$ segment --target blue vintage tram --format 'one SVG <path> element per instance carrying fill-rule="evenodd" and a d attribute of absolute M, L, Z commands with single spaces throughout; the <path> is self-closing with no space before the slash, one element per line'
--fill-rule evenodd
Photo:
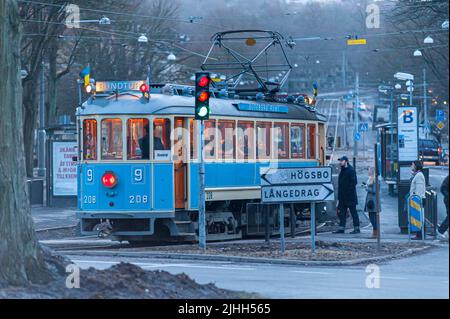
<path fill-rule="evenodd" d="M 77 217 L 81 222 L 81 231 L 83 235 L 99 234 L 103 236 L 110 235 L 112 239 L 134 241 L 164 238 L 196 239 L 198 234 L 198 205 L 199 193 L 198 180 L 199 136 L 198 121 L 194 120 L 194 99 L 188 92 L 189 88 L 173 85 L 150 85 L 150 99 L 144 102 L 138 89 L 141 82 L 98 82 L 96 97 L 92 96 L 77 109 L 77 121 L 79 141 L 78 170 L 78 204 Z M 218 94 L 210 100 L 211 118 L 205 122 L 205 168 L 207 240 L 219 240 L 264 234 L 262 213 L 256 208 L 260 198 L 260 168 L 269 166 L 288 167 L 316 166 L 325 163 L 325 118 L 308 105 L 264 101 L 222 98 Z M 297 219 L 301 219 L 303 211 L 308 211 L 308 205 L 295 207 Z M 271 226 L 276 232 L 277 218 L 272 211 Z"/>
<path fill-rule="evenodd" d="M 118 240 L 136 241 L 165 238 L 196 239 L 198 235 L 199 163 L 199 136 L 198 121 L 194 121 L 194 106 L 193 87 L 152 84 L 148 81 L 124 82 L 98 82 L 85 88 L 92 94 L 77 110 L 77 122 L 79 135 L 78 208 L 77 216 L 81 221 L 81 234 L 109 235 Z M 292 69 L 285 50 L 294 46 L 277 32 L 262 30 L 236 30 L 216 33 L 212 39 L 212 45 L 201 66 L 202 70 L 222 73 L 227 80 L 221 86 L 219 81 L 213 90 L 210 102 L 211 116 L 205 123 L 205 184 L 207 240 L 223 240 L 265 234 L 264 225 L 270 225 L 270 233 L 275 234 L 279 228 L 276 210 L 260 204 L 260 167 L 298 167 L 323 165 L 325 158 L 325 117 L 316 112 L 311 99 L 303 94 L 289 95 L 280 93 Z M 309 219 L 309 204 L 289 205 L 285 225 L 290 233 L 301 227 L 301 221 Z M 253 49 L 238 53 L 242 41 Z M 274 59 L 268 59 L 268 51 L 275 53 Z M 224 52 L 230 59 L 218 59 Z M 318 93 L 314 84 L 314 96 Z"/>

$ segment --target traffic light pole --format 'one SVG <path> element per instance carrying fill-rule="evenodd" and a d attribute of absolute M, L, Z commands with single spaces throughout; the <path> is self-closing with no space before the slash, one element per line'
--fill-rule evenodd
<path fill-rule="evenodd" d="M 199 248 L 205 251 L 206 247 L 206 226 L 205 197 L 205 176 L 204 153 L 204 122 L 202 119 L 200 122 L 200 154 L 199 158 L 200 162 L 199 163 Z"/>

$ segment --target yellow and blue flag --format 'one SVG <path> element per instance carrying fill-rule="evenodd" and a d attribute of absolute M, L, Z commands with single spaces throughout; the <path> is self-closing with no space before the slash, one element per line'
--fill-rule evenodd
<path fill-rule="evenodd" d="M 90 80 L 90 65 L 88 64 L 89 65 L 85 68 L 79 73 L 80 77 L 84 79 L 84 85 L 87 86 L 89 84 Z"/>

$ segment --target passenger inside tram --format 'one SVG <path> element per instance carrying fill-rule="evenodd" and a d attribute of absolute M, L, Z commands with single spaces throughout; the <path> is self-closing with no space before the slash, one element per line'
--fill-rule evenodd
<path fill-rule="evenodd" d="M 149 159 L 149 134 L 148 136 L 149 130 L 149 125 L 148 123 L 144 126 L 144 130 L 145 132 L 143 137 L 139 139 L 139 144 L 142 154 L 142 159 Z"/>

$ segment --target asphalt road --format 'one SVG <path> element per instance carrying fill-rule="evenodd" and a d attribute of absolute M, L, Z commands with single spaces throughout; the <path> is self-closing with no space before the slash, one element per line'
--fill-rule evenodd
<path fill-rule="evenodd" d="M 448 244 L 428 253 L 377 265 L 379 269 L 379 275 L 364 266 L 332 267 L 312 267 L 281 265 L 237 263 L 210 261 L 195 261 L 147 258 L 131 259 L 115 257 L 68 256 L 82 268 L 94 267 L 102 270 L 122 261 L 132 262 L 147 270 L 165 270 L 174 274 L 185 273 L 198 282 L 202 284 L 213 282 L 219 287 L 228 289 L 258 293 L 266 298 L 291 298 L 295 299 L 314 298 L 449 298 L 449 259 Z M 367 282 L 375 286 L 375 289 L 366 287 Z M 380 288 L 376 288 L 378 282 Z"/>

